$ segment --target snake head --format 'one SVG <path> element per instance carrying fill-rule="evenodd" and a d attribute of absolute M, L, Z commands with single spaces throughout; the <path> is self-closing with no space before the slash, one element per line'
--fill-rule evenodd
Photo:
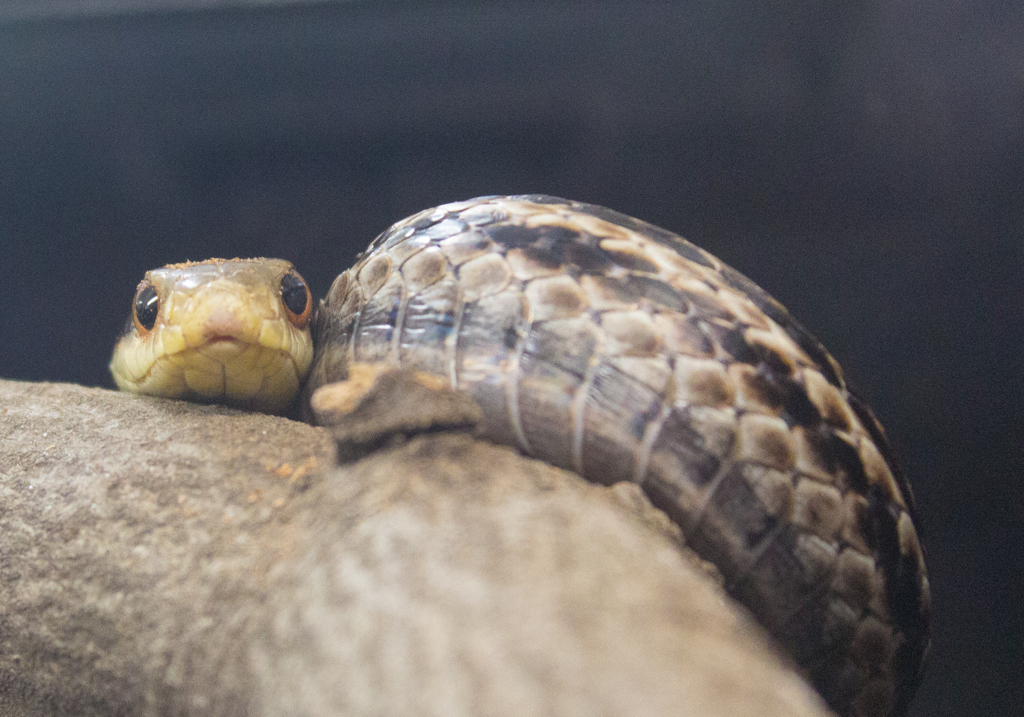
<path fill-rule="evenodd" d="M 312 361 L 313 350 L 309 327 L 313 301 L 307 284 L 288 261 L 275 259 L 211 260 L 170 265 L 148 272 L 137 288 L 125 332 L 116 345 L 109 369 L 120 389 L 151 395 L 219 403 L 269 412 L 284 412 L 291 406 Z"/>

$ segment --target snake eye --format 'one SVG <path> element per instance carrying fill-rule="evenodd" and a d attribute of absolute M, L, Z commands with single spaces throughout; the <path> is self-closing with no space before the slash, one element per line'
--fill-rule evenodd
<path fill-rule="evenodd" d="M 145 280 L 139 287 L 136 294 L 133 307 L 133 316 L 135 325 L 140 333 L 145 334 L 152 330 L 156 321 L 159 309 L 159 298 L 154 286 Z"/>
<path fill-rule="evenodd" d="M 281 280 L 281 296 L 291 322 L 299 328 L 304 328 L 308 322 L 312 306 L 312 299 L 308 288 L 305 282 L 296 272 L 292 271 L 284 275 Z"/>

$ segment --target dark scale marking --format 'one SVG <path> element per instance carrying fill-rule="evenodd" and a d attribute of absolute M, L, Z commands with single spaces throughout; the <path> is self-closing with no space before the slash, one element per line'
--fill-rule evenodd
<path fill-rule="evenodd" d="M 842 663 L 845 652 L 854 636 L 859 616 L 852 612 L 845 614 L 830 614 L 829 603 L 825 598 L 828 596 L 827 581 L 811 589 L 808 599 L 788 618 L 787 623 L 793 627 L 794 633 L 798 635 L 797 642 L 803 646 L 801 661 L 805 660 L 812 665 L 811 670 L 823 661 L 831 662 L 833 669 Z M 834 572 L 830 571 L 827 578 L 833 578 Z"/>
<path fill-rule="evenodd" d="M 524 346 L 523 353 L 551 365 L 581 381 L 586 373 L 595 350 L 597 339 L 594 330 L 584 330 L 582 326 L 590 326 L 578 320 L 544 322 L 532 326 Z M 568 329 L 558 325 L 572 324 Z"/>
<path fill-rule="evenodd" d="M 633 274 L 623 278 L 622 283 L 629 286 L 631 295 L 638 298 L 642 297 L 650 302 L 671 310 L 685 313 L 689 307 L 685 298 L 672 286 L 660 280 L 651 277 Z"/>
<path fill-rule="evenodd" d="M 845 389 L 845 382 L 831 356 L 819 341 L 791 317 L 788 324 L 781 324 L 787 333 L 810 358 L 829 383 L 838 388 Z"/>
<path fill-rule="evenodd" d="M 783 382 L 785 387 L 782 406 L 783 410 L 781 417 L 786 421 L 789 426 L 815 427 L 823 421 L 822 416 L 819 410 L 809 398 L 803 387 L 787 376 Z"/>
<path fill-rule="evenodd" d="M 524 255 L 529 259 L 539 265 L 547 269 L 559 269 L 564 263 L 564 256 L 558 252 L 556 248 L 541 244 L 531 244 L 522 249 Z"/>
<path fill-rule="evenodd" d="M 804 388 L 786 373 L 778 371 L 775 367 L 763 363 L 758 365 L 756 373 L 746 376 L 748 389 L 758 397 L 761 403 L 779 410 L 781 418 L 791 427 L 797 426 L 814 427 L 821 423 L 822 417 L 818 409 L 808 397 Z"/>
<path fill-rule="evenodd" d="M 735 322 L 735 317 L 732 312 L 725 308 L 713 298 L 702 293 L 680 290 L 680 295 L 692 307 L 690 311 L 691 314 L 703 319 L 709 319 L 716 318 L 731 322 Z"/>
<path fill-rule="evenodd" d="M 637 438 L 642 438 L 646 430 L 646 426 L 657 419 L 662 413 L 664 406 L 663 402 L 660 398 L 651 402 L 645 412 L 636 415 L 641 424 L 640 432 Z"/>
<path fill-rule="evenodd" d="M 633 415 L 629 420 L 627 425 L 629 433 L 637 440 L 642 440 L 645 433 L 647 423 L 652 417 L 656 416 L 658 412 L 650 409 L 661 405 L 655 402 L 645 412 Z"/>
<path fill-rule="evenodd" d="M 756 396 L 759 402 L 772 408 L 779 409 L 783 405 L 784 395 L 777 376 L 770 370 L 766 370 L 762 367 L 758 371 L 743 375 L 742 379 L 746 385 L 746 390 Z"/>
<path fill-rule="evenodd" d="M 919 538 L 923 538 L 923 534 L 917 519 L 915 502 L 908 478 L 902 468 L 902 464 L 874 414 L 862 400 L 852 391 L 847 394 L 848 403 L 868 432 L 874 444 L 890 469 L 902 494 L 912 520 L 915 524 Z"/>
<path fill-rule="evenodd" d="M 630 271 L 635 271 L 656 274 L 661 270 L 657 263 L 643 256 L 642 251 L 638 248 L 634 250 L 628 250 L 610 249 L 605 246 L 600 247 L 608 256 L 612 262 L 621 267 Z"/>
<path fill-rule="evenodd" d="M 825 658 L 820 659 L 807 669 L 808 678 L 815 681 L 823 686 L 819 691 L 828 704 L 839 704 L 850 705 L 856 701 L 860 687 L 857 683 L 862 676 L 858 672 L 844 665 L 840 656 L 836 655 L 831 663 Z M 891 710 L 885 713 L 891 717 L 904 714 Z M 872 703 L 875 698 L 869 697 L 867 702 Z"/>
<path fill-rule="evenodd" d="M 506 349 L 510 350 L 514 350 L 518 343 L 519 334 L 515 326 L 508 326 L 503 333 L 503 343 Z"/>
<path fill-rule="evenodd" d="M 777 533 L 780 520 L 759 497 L 753 487 L 757 480 L 757 474 L 767 469 L 751 464 L 737 463 L 730 466 L 720 480 L 707 508 L 702 521 L 706 526 L 704 530 L 691 531 L 687 539 L 697 550 L 711 556 L 713 562 L 732 566 L 731 574 L 725 575 L 727 583 L 736 578 L 735 571 L 741 569 L 735 555 L 730 555 L 734 541 L 738 538 L 743 546 L 745 555 Z M 723 531 L 718 516 L 737 516 Z"/>
<path fill-rule="evenodd" d="M 923 618 L 921 587 L 915 557 L 906 555 L 900 554 L 895 573 L 891 577 L 892 587 L 890 593 L 890 602 L 895 622 L 901 631 L 913 638 L 913 642 L 921 642 L 921 636 L 926 628 Z"/>
<path fill-rule="evenodd" d="M 725 352 L 729 354 L 735 361 L 755 365 L 759 363 L 759 357 L 744 338 L 744 327 L 724 326 L 719 323 L 707 323 L 711 336 Z"/>
<path fill-rule="evenodd" d="M 584 274 L 593 275 L 602 275 L 611 268 L 613 261 L 592 241 L 592 237 L 588 237 L 588 241 L 576 241 L 566 246 L 564 255 L 566 263 L 575 266 Z"/>
<path fill-rule="evenodd" d="M 917 568 L 916 556 L 902 554 L 899 548 L 898 525 L 900 509 L 889 501 L 880 486 L 872 486 L 867 494 L 868 504 L 867 515 L 874 540 L 876 563 L 884 572 L 886 579 L 884 583 L 888 605 L 895 628 L 905 636 L 906 640 L 898 649 L 896 657 L 897 666 L 915 678 L 909 683 L 897 686 L 897 708 L 905 709 L 919 680 L 918 667 L 922 664 L 929 628 L 929 617 L 922 599 L 921 578 Z"/>
<path fill-rule="evenodd" d="M 529 258 L 547 268 L 556 269 L 570 263 L 569 254 L 575 246 L 581 246 L 580 238 L 582 233 L 565 227 L 557 226 L 541 227 L 529 232 L 521 231 L 530 235 L 532 241 L 521 245 L 524 254 Z"/>
<path fill-rule="evenodd" d="M 638 303 L 642 296 L 639 285 L 631 283 L 629 275 L 611 277 L 599 276 L 594 278 L 603 291 L 611 292 L 613 300 L 626 304 Z"/>
<path fill-rule="evenodd" d="M 872 485 L 867 492 L 867 509 L 864 517 L 868 521 L 872 547 L 874 547 L 876 563 L 883 569 L 887 578 L 885 585 L 887 597 L 890 607 L 896 605 L 898 581 L 892 579 L 899 575 L 902 558 L 899 548 L 899 542 L 897 524 L 899 516 L 899 510 L 893 506 L 880 486 Z"/>
<path fill-rule="evenodd" d="M 595 217 L 629 230 L 670 248 L 685 258 L 707 268 L 718 269 L 714 259 L 704 251 L 676 233 L 622 213 L 601 206 L 550 197 L 545 197 L 546 201 L 541 203 L 564 203 L 575 211 Z"/>
<path fill-rule="evenodd" d="M 652 455 L 658 452 L 663 452 L 679 460 L 687 469 L 683 474 L 688 480 L 699 486 L 708 485 L 718 471 L 724 456 L 715 455 L 708 450 L 705 438 L 692 425 L 693 419 L 689 408 L 673 408 L 669 413 L 652 448 Z"/>
<path fill-rule="evenodd" d="M 788 614 L 805 602 L 811 582 L 798 555 L 797 544 L 800 532 L 791 524 L 786 524 L 774 533 L 768 533 L 764 539 L 765 546 L 757 563 L 729 591 L 747 605 L 764 624 L 774 627 Z M 789 633 L 781 639 L 791 653 L 797 652 L 796 635 Z M 776 591 L 775 599 L 780 603 L 781 610 L 774 611 L 769 609 L 767 597 L 771 589 Z"/>
<path fill-rule="evenodd" d="M 829 383 L 841 389 L 845 387 L 844 380 L 838 372 L 834 361 L 819 341 L 797 321 L 789 313 L 782 305 L 759 286 L 747 277 L 731 267 L 723 266 L 720 273 L 729 286 L 743 293 L 764 313 L 784 329 L 787 333 L 812 360 Z"/>
<path fill-rule="evenodd" d="M 517 224 L 494 224 L 482 229 L 493 241 L 507 249 L 519 248 L 524 249 L 532 246 L 537 238 L 534 233 Z"/>
<path fill-rule="evenodd" d="M 761 527 L 760 531 L 751 530 L 745 537 L 745 547 L 749 550 L 759 545 L 776 529 L 780 522 L 778 516 L 772 515 L 765 515 Z"/>
<path fill-rule="evenodd" d="M 563 254 L 565 249 L 572 246 L 580 240 L 582 234 L 580 231 L 567 227 L 554 225 L 556 226 L 550 226 L 540 227 L 533 231 L 538 244 L 549 247 L 554 251 L 558 251 L 559 254 Z"/>
<path fill-rule="evenodd" d="M 707 357 L 712 357 L 714 354 L 714 342 L 710 335 L 702 328 L 705 323 L 696 317 L 688 316 L 683 320 L 689 325 L 686 335 L 693 350 L 693 355 Z"/>
<path fill-rule="evenodd" d="M 757 341 L 747 341 L 750 348 L 757 358 L 759 362 L 765 365 L 773 372 L 786 376 L 791 374 L 792 368 L 789 362 L 774 348 Z"/>
<path fill-rule="evenodd" d="M 664 237 L 653 237 L 661 243 L 668 246 L 686 259 L 710 269 L 717 269 L 718 267 L 711 261 L 703 250 L 682 238 L 671 234 Z"/>
<path fill-rule="evenodd" d="M 824 460 L 829 473 L 834 473 L 839 469 L 845 474 L 849 488 L 863 495 L 867 490 L 869 485 L 860 456 L 856 448 L 837 435 L 834 430 L 824 424 L 820 424 L 816 432 L 808 432 L 808 438 L 815 444 Z"/>

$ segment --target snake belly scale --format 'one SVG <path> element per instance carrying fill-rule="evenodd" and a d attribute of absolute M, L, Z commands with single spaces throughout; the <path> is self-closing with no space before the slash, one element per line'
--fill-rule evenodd
<path fill-rule="evenodd" d="M 930 591 L 909 490 L 878 420 L 849 389 L 836 360 L 767 293 L 719 260 L 671 232 L 601 207 L 544 196 L 483 197 L 426 210 L 392 226 L 377 238 L 352 268 L 338 275 L 311 322 L 315 350 L 304 390 L 305 401 L 320 386 L 345 379 L 352 363 L 402 365 L 437 375 L 472 396 L 484 411 L 483 436 L 603 484 L 632 480 L 679 525 L 688 545 L 719 568 L 728 590 L 758 618 L 838 713 L 868 717 L 903 714 L 913 694 L 930 641 Z"/>

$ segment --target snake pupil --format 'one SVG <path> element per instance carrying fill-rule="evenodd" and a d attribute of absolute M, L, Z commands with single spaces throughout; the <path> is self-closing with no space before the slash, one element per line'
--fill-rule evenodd
<path fill-rule="evenodd" d="M 142 286 L 137 293 L 134 304 L 134 308 L 137 324 L 146 331 L 152 330 L 155 324 L 159 308 L 159 298 L 155 289 L 152 285 L 147 283 Z"/>
<path fill-rule="evenodd" d="M 293 273 L 289 273 L 284 275 L 281 280 L 281 294 L 283 302 L 289 311 L 297 316 L 301 316 L 306 312 L 310 297 L 309 292 L 305 283 L 299 276 Z"/>

